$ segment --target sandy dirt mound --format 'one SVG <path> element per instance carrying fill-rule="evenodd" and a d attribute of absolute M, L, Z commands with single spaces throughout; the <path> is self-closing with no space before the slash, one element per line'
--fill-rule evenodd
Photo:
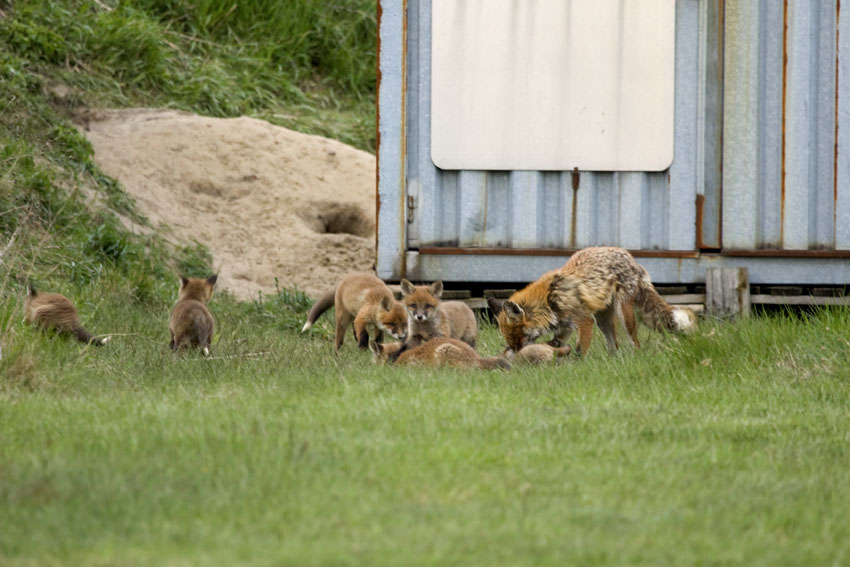
<path fill-rule="evenodd" d="M 135 109 L 90 111 L 80 117 L 80 128 L 93 145 L 97 166 L 120 182 L 155 226 L 166 225 L 177 243 L 186 244 L 196 240 L 211 249 L 219 276 L 219 286 L 244 299 L 256 297 L 258 291 L 275 292 L 275 277 L 283 288 L 297 288 L 316 298 L 348 272 L 373 270 L 375 235 L 375 156 L 332 140 L 302 134 L 252 118 L 218 119 L 167 110 Z"/>

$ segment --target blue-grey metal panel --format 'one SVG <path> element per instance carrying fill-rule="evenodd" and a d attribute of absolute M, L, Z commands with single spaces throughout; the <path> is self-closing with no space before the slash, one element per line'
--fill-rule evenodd
<path fill-rule="evenodd" d="M 405 86 L 404 67 L 404 2 L 382 2 L 379 25 L 380 47 L 378 55 L 380 62 L 380 81 L 378 94 L 380 106 L 378 161 L 378 176 L 377 199 L 378 210 L 377 227 L 378 232 L 376 269 L 378 273 L 390 277 L 404 272 L 403 264 L 406 245 L 406 227 L 404 208 L 405 191 L 404 128 L 404 90 Z"/>
<path fill-rule="evenodd" d="M 850 280 L 850 260 L 829 258 L 798 258 L 736 257 L 711 254 L 692 258 L 665 258 L 639 257 L 635 260 L 647 269 L 653 282 L 668 283 L 696 284 L 705 282 L 705 269 L 713 267 L 747 267 L 750 284 L 794 283 L 804 285 L 846 285 Z M 531 282 L 547 271 L 560 267 L 568 260 L 568 256 L 537 256 L 421 254 L 417 252 L 408 252 L 407 264 L 408 270 L 407 276 L 413 281 L 428 281 L 434 279 L 433 274 L 441 274 L 441 278 L 447 281 L 497 282 Z"/>
<path fill-rule="evenodd" d="M 723 229 L 722 244 L 724 249 L 759 249 L 772 248 L 794 250 L 846 248 L 837 242 L 836 173 L 836 105 L 839 92 L 836 88 L 836 65 L 842 56 L 850 58 L 850 52 L 837 46 L 838 3 L 834 1 L 816 1 L 726 0 L 725 41 L 723 189 Z"/>
<path fill-rule="evenodd" d="M 381 277 L 457 281 L 528 281 L 563 262 L 546 256 L 504 255 L 420 255 L 415 251 L 422 246 L 510 249 L 537 248 L 576 248 L 612 243 L 636 250 L 691 250 L 697 246 L 695 198 L 703 195 L 702 242 L 725 249 L 850 249 L 850 94 L 850 9 L 841 10 L 837 0 L 676 0 L 676 134 L 674 163 L 667 172 L 581 172 L 579 189 L 574 192 L 571 172 L 440 171 L 430 160 L 430 1 L 382 0 L 380 103 L 378 272 Z M 640 258 L 659 282 L 700 282 L 706 265 L 748 266 L 753 282 L 788 283 L 848 283 L 848 259 L 717 257 L 705 259 Z M 414 196 L 408 224 L 406 195 Z"/>
<path fill-rule="evenodd" d="M 431 246 L 498 247 L 502 248 L 581 247 L 593 244 L 611 244 L 652 249 L 691 250 L 695 248 L 695 199 L 697 191 L 695 169 L 700 166 L 696 158 L 697 123 L 702 118 L 697 111 L 699 62 L 698 51 L 699 4 L 697 0 L 678 0 L 676 15 L 676 131 L 674 164 L 668 171 L 657 173 L 627 172 L 581 172 L 580 189 L 573 195 L 571 172 L 516 171 L 504 173 L 480 171 L 449 171 L 436 168 L 430 160 L 430 2 L 424 1 L 411 7 L 408 23 L 410 31 L 408 45 L 409 79 L 407 91 L 410 121 L 408 143 L 408 192 L 413 195 L 416 203 L 409 234 L 409 247 Z M 573 219 L 573 197 L 577 214 Z"/>
<path fill-rule="evenodd" d="M 835 117 L 835 2 L 789 2 L 787 22 L 787 56 L 785 136 L 785 198 L 782 248 L 789 249 L 832 248 L 834 243 L 833 176 Z"/>
<path fill-rule="evenodd" d="M 835 190 L 836 208 L 835 222 L 836 226 L 836 247 L 840 249 L 850 249 L 850 8 L 846 7 L 838 14 L 838 30 L 839 54 L 837 58 L 838 72 L 838 82 L 836 91 L 837 103 L 836 117 L 837 143 L 835 172 L 836 172 Z"/>

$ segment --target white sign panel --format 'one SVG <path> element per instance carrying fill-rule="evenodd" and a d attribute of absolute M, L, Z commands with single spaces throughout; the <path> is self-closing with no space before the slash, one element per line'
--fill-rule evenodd
<path fill-rule="evenodd" d="M 432 41 L 431 145 L 433 163 L 442 169 L 533 170 L 659 171 L 668 168 L 673 160 L 675 0 L 432 0 Z"/>

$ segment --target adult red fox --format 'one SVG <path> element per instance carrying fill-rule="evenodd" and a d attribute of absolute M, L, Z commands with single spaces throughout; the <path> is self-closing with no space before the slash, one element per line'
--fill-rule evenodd
<path fill-rule="evenodd" d="M 461 301 L 441 301 L 443 286 L 442 281 L 437 281 L 429 285 L 415 286 L 405 278 L 400 281 L 402 301 L 408 312 L 408 335 L 406 347 L 412 347 L 438 336 L 448 337 L 462 340 L 475 349 L 478 333 L 478 329 L 474 313 L 468 305 Z"/>
<path fill-rule="evenodd" d="M 182 351 L 191 346 L 200 348 L 204 355 L 209 355 L 209 349 L 214 329 L 214 320 L 207 306 L 212 295 L 217 276 L 213 275 L 207 278 L 195 278 L 181 277 L 181 284 L 178 299 L 172 312 L 169 326 L 171 337 L 170 347 L 176 351 Z"/>
<path fill-rule="evenodd" d="M 306 332 L 325 311 L 334 305 L 336 314 L 335 337 L 335 346 L 337 350 L 341 347 L 347 327 L 353 323 L 355 336 L 361 348 L 367 348 L 370 337 L 380 341 L 384 331 L 396 339 L 403 341 L 407 335 L 407 313 L 403 306 L 394 299 L 392 292 L 383 281 L 371 274 L 355 272 L 344 277 L 335 288 L 329 291 L 312 306 L 301 332 Z"/>
<path fill-rule="evenodd" d="M 512 366 L 503 356 L 482 357 L 468 344 L 460 340 L 447 337 L 435 337 L 417 346 L 405 349 L 395 360 L 395 364 L 406 364 L 436 367 L 476 368 L 489 370 L 498 369 L 508 370 Z M 377 363 L 385 363 L 391 360 L 393 355 L 399 351 L 402 347 L 401 343 L 381 344 L 370 340 L 369 347 Z"/>
<path fill-rule="evenodd" d="M 72 302 L 63 295 L 56 293 L 39 293 L 32 284 L 28 284 L 28 291 L 24 306 L 25 320 L 34 325 L 47 329 L 52 329 L 60 333 L 67 333 L 72 335 L 81 342 L 98 346 L 104 345 L 109 341 L 108 337 L 96 339 L 82 326 L 77 310 Z"/>
<path fill-rule="evenodd" d="M 594 317 L 606 340 L 608 350 L 612 352 L 617 349 L 614 315 L 621 315 L 633 344 L 639 347 L 634 309 L 641 311 L 644 323 L 654 329 L 665 329 L 676 332 L 689 332 L 696 327 L 695 315 L 688 309 L 675 309 L 665 302 L 653 287 L 647 271 L 637 263 L 628 251 L 615 247 L 591 247 L 576 252 L 562 268 L 548 272 L 501 304 L 498 300 L 487 300 L 496 314 L 500 329 L 510 349 L 517 351 L 547 332 L 554 332 L 553 347 L 565 344 L 574 328 L 579 328 L 578 350 L 580 354 L 587 353 L 591 339 Z"/>

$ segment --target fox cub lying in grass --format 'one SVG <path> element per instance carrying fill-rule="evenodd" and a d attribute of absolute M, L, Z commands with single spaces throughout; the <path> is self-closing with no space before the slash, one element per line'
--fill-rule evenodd
<path fill-rule="evenodd" d="M 51 329 L 57 332 L 71 334 L 81 342 L 98 346 L 105 345 L 110 338 L 94 338 L 82 325 L 76 307 L 69 299 L 59 293 L 39 293 L 32 284 L 28 284 L 28 291 L 24 306 L 25 320 L 29 323 L 45 329 Z"/>
<path fill-rule="evenodd" d="M 395 360 L 395 364 L 405 364 L 438 367 L 474 368 L 488 370 L 499 369 L 510 370 L 511 364 L 502 356 L 488 357 L 481 357 L 473 348 L 463 341 L 448 337 L 434 337 L 417 346 L 405 349 Z M 402 343 L 381 344 L 370 340 L 369 347 L 376 363 L 383 363 L 392 362 L 392 358 L 402 347 Z"/>

